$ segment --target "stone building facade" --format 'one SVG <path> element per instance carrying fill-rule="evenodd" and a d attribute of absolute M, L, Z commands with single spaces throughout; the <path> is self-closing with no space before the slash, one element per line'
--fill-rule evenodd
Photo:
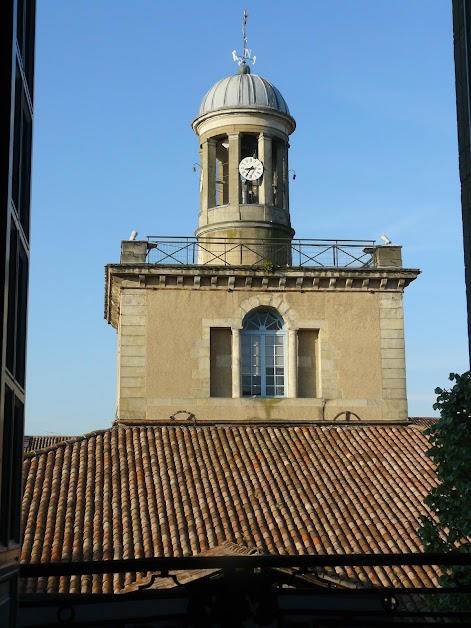
<path fill-rule="evenodd" d="M 372 242 L 295 240 L 289 212 L 289 136 L 295 129 L 295 122 L 281 93 L 265 79 L 251 74 L 244 58 L 237 74 L 216 83 L 208 92 L 192 125 L 200 143 L 200 212 L 195 238 L 122 242 L 120 263 L 107 265 L 105 316 L 118 332 L 118 373 L 117 416 L 120 421 L 164 419 L 183 411 L 199 420 L 218 421 L 406 421 L 407 407 L 403 310 L 403 290 L 420 272 L 402 267 L 401 246 L 377 246 Z"/>

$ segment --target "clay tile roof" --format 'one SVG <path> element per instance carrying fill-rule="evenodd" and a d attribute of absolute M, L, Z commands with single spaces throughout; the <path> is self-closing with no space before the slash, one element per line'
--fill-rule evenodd
<path fill-rule="evenodd" d="M 433 425 L 438 422 L 439 418 L 440 417 L 410 417 L 409 420 L 412 424 L 425 428 L 430 426 Z"/>
<path fill-rule="evenodd" d="M 39 436 L 30 436 L 24 435 L 24 452 L 34 451 L 50 447 L 58 443 L 75 438 L 74 436 L 55 435 Z"/>
<path fill-rule="evenodd" d="M 272 554 L 394 553 L 421 551 L 417 531 L 419 516 L 424 513 L 423 498 L 436 483 L 433 465 L 424 454 L 429 445 L 422 431 L 410 425 L 396 426 L 177 426 L 150 425 L 135 427 L 117 426 L 25 455 L 22 514 L 24 534 L 21 558 L 22 563 L 197 555 L 228 542 Z M 22 582 L 22 592 L 118 593 L 147 574 L 119 574 L 115 575 L 29 579 Z M 379 586 L 436 586 L 436 573 L 429 567 L 364 568 L 337 568 L 336 576 Z"/>

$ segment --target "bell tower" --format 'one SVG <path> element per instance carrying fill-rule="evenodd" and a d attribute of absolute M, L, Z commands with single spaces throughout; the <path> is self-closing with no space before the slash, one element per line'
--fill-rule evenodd
<path fill-rule="evenodd" d="M 117 419 L 121 422 L 133 421 L 238 422 L 350 422 L 407 421 L 407 407 L 403 308 L 403 290 L 418 276 L 418 269 L 403 268 L 400 245 L 376 245 L 373 240 L 327 240 L 295 239 L 290 217 L 288 173 L 289 138 L 296 124 L 281 93 L 267 80 L 250 72 L 251 52 L 246 48 L 245 15 L 243 55 L 232 54 L 239 63 L 238 72 L 217 82 L 205 95 L 192 127 L 198 137 L 200 150 L 200 210 L 196 237 L 158 236 L 121 242 L 121 263 L 107 265 L 105 316 L 118 332 Z"/>
<path fill-rule="evenodd" d="M 256 263 L 262 258 L 278 265 L 290 263 L 290 244 L 294 234 L 290 221 L 288 167 L 289 136 L 295 129 L 296 124 L 281 93 L 267 80 L 251 73 L 248 61 L 255 61 L 246 45 L 246 14 L 243 15 L 244 48 L 242 56 L 232 55 L 239 64 L 238 73 L 218 81 L 205 95 L 192 127 L 199 139 L 200 151 L 200 207 L 198 227 L 195 234 L 200 244 L 200 263 L 204 263 L 205 250 L 213 256 L 219 248 L 226 247 L 225 262 L 244 265 Z M 227 256 L 227 246 L 238 242 L 248 246 L 233 247 L 232 258 Z"/>

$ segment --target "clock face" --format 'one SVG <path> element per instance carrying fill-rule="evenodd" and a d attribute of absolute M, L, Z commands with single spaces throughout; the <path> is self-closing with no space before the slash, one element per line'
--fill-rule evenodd
<path fill-rule="evenodd" d="M 241 160 L 239 167 L 239 171 L 242 177 L 243 177 L 247 180 L 252 181 L 259 179 L 263 173 L 263 165 L 261 161 L 256 158 L 252 157 L 246 157 Z"/>

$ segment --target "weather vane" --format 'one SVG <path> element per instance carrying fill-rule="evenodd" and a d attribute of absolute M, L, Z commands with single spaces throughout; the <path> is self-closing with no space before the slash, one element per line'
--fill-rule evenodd
<path fill-rule="evenodd" d="M 248 14 L 244 9 L 242 30 L 243 36 L 243 54 L 238 56 L 236 50 L 232 51 L 233 60 L 238 62 L 238 65 L 245 64 L 247 60 L 255 64 L 256 60 L 256 56 L 251 57 L 251 50 L 247 48 L 247 43 L 246 26 Z"/>

